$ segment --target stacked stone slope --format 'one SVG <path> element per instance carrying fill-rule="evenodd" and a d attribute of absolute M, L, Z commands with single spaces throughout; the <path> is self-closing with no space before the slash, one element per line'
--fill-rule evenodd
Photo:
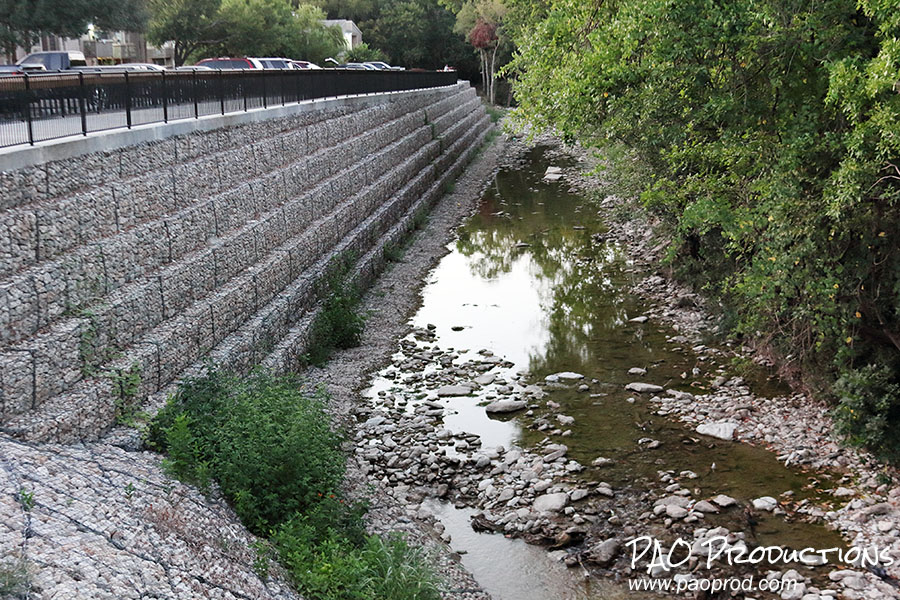
<path fill-rule="evenodd" d="M 440 197 L 448 181 L 456 177 L 490 128 L 490 121 L 470 86 L 462 84 L 443 88 L 369 97 L 358 103 L 320 101 L 316 109 L 47 163 L 0 174 L 0 430 L 20 440 L 68 442 L 99 439 L 124 412 L 166 392 L 178 378 L 210 360 L 225 368 L 244 370 L 260 363 L 279 370 L 293 369 L 305 348 L 318 299 L 317 284 L 339 256 L 356 258 L 355 277 L 370 279 L 382 266 L 384 244 L 397 242 L 413 224 L 413 216 Z"/>

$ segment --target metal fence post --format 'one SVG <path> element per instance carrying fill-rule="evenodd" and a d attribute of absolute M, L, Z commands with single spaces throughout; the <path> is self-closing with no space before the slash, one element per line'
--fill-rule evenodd
<path fill-rule="evenodd" d="M 241 85 L 243 100 L 244 112 L 248 112 L 248 81 L 246 76 L 242 76 Z"/>
<path fill-rule="evenodd" d="M 124 71 L 124 76 L 126 95 L 126 118 L 127 128 L 131 130 L 132 124 L 132 111 L 131 113 L 132 104 L 131 91 L 128 71 Z"/>
<path fill-rule="evenodd" d="M 267 92 L 266 79 L 265 72 L 261 72 L 262 80 L 262 88 L 263 104 L 264 108 L 267 108 Z"/>
<path fill-rule="evenodd" d="M 79 100 L 79 105 L 81 120 L 82 131 L 83 137 L 87 135 L 86 106 L 86 96 L 84 78 L 84 73 L 79 71 L 79 85 L 80 89 Z"/>
<path fill-rule="evenodd" d="M 167 85 L 166 72 L 162 71 L 161 75 L 162 75 L 161 85 L 162 89 L 162 96 L 164 124 L 168 122 L 168 89 Z"/>
<path fill-rule="evenodd" d="M 30 145 L 34 145 L 33 124 L 31 110 L 31 86 L 29 76 L 27 72 L 23 73 L 25 86 L 25 98 L 24 107 L 27 126 L 28 140 Z"/>
<path fill-rule="evenodd" d="M 197 71 L 193 69 L 192 74 L 192 92 L 194 109 L 194 113 L 195 119 L 199 117 L 198 101 L 197 80 Z"/>
<path fill-rule="evenodd" d="M 224 115 L 225 113 L 225 100 L 224 77 L 224 71 L 219 69 L 218 74 L 220 98 L 220 104 L 221 114 Z"/>

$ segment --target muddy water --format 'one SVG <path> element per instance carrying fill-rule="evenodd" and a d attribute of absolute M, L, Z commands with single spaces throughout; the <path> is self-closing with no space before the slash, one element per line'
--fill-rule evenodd
<path fill-rule="evenodd" d="M 569 435 L 552 439 L 569 447 L 569 456 L 588 466 L 599 455 L 616 460 L 615 467 L 586 470 L 583 476 L 607 481 L 617 488 L 658 488 L 658 471 L 695 471 L 695 497 L 724 493 L 743 501 L 766 495 L 775 496 L 789 490 L 801 497 L 812 495 L 816 482 L 809 475 L 783 467 L 770 452 L 742 444 L 701 439 L 686 427 L 654 414 L 655 407 L 644 397 L 624 391 L 625 384 L 637 380 L 694 393 L 703 392 L 729 361 L 727 357 L 700 353 L 671 340 L 677 333 L 652 319 L 642 324 L 630 321 L 647 309 L 640 299 L 625 292 L 638 274 L 616 243 L 605 238 L 602 217 L 582 198 L 567 191 L 564 183 L 545 183 L 541 177 L 549 164 L 544 150 L 533 150 L 524 168 L 502 171 L 485 194 L 477 214 L 460 227 L 459 238 L 425 284 L 422 307 L 413 319 L 414 326 L 434 325 L 440 347 L 473 353 L 485 348 L 515 364 L 510 372 L 528 372 L 534 381 L 559 371 L 576 371 L 592 381 L 588 392 L 559 388 L 547 398 L 561 404 L 560 412 L 576 418 Z M 561 572 L 531 549 L 502 537 L 466 533 L 467 514 L 445 505 L 434 508 L 454 537 L 454 547 L 467 552 L 462 558 L 479 581 L 499 598 L 614 597 L 614 592 L 585 588 L 576 574 Z M 475 397 L 454 400 L 455 413 L 443 420 L 449 429 L 479 434 L 485 447 L 516 444 L 529 448 L 549 435 L 523 426 L 518 418 L 489 419 Z M 832 547 L 841 543 L 837 535 L 821 527 L 765 517 L 757 530 L 757 542 L 768 545 Z M 783 392 L 762 373 L 756 376 L 755 393 Z M 558 581 L 554 594 L 536 590 L 539 581 Z M 647 451 L 638 441 L 646 437 L 662 442 L 659 448 Z M 627 374 L 632 366 L 648 369 L 644 377 Z M 492 565 L 502 555 L 517 568 Z M 373 393 L 391 384 L 383 380 L 374 382 Z"/>

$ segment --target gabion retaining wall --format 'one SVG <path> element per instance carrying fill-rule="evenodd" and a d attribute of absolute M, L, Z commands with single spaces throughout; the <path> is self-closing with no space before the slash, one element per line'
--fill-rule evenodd
<path fill-rule="evenodd" d="M 446 182 L 459 174 L 490 128 L 490 120 L 468 83 L 445 88 L 374 96 L 356 105 L 329 100 L 298 114 L 193 133 L 0 173 L 0 430 L 25 440 L 68 442 L 95 439 L 114 425 L 125 404 L 134 405 L 165 391 L 178 378 L 207 360 L 242 371 L 260 363 L 282 370 L 293 368 L 306 346 L 308 329 L 317 303 L 316 284 L 337 255 L 358 257 L 354 274 L 363 281 L 378 273 L 385 243 L 399 241 L 411 225 L 412 215 L 441 197 Z"/>

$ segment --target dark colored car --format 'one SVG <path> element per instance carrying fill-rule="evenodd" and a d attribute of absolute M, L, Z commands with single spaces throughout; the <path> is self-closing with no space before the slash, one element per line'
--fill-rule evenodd
<path fill-rule="evenodd" d="M 48 71 L 59 70 L 68 70 L 87 66 L 86 60 L 84 54 L 78 51 L 50 51 L 46 52 L 37 52 L 29 54 L 17 62 L 17 65 L 27 69 L 30 66 L 42 65 L 43 69 Z"/>

